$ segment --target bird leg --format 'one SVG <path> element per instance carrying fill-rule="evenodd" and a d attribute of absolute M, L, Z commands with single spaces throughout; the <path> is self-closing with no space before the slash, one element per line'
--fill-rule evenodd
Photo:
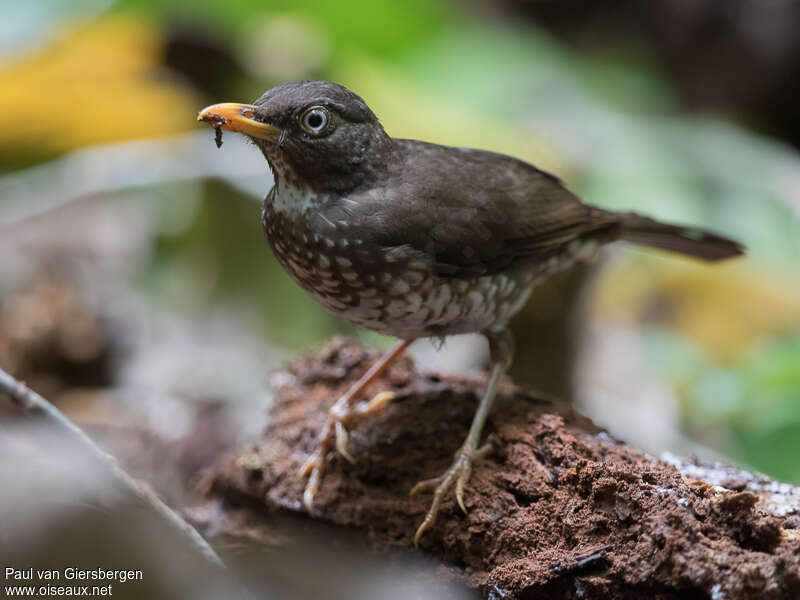
<path fill-rule="evenodd" d="M 434 490 L 432 503 L 424 519 L 418 528 L 414 537 L 414 545 L 418 546 L 419 541 L 424 532 L 434 524 L 441 503 L 451 488 L 455 487 L 455 494 L 458 505 L 465 514 L 467 513 L 463 498 L 464 488 L 471 474 L 473 461 L 484 457 L 491 450 L 490 443 L 478 448 L 483 427 L 490 411 L 500 380 L 511 363 L 513 352 L 513 341 L 507 329 L 503 329 L 485 333 L 489 341 L 492 366 L 491 375 L 474 417 L 468 434 L 462 446 L 456 451 L 453 463 L 441 476 L 421 481 L 411 489 L 410 495 L 427 491 Z"/>
<path fill-rule="evenodd" d="M 357 417 L 372 414 L 381 409 L 393 396 L 392 392 L 385 391 L 378 394 L 369 401 L 353 406 L 354 402 L 367 386 L 383 372 L 394 360 L 400 356 L 413 340 L 403 340 L 387 353 L 376 363 L 356 382 L 348 390 L 329 410 L 326 422 L 321 430 L 317 449 L 313 452 L 299 469 L 299 477 L 309 477 L 303 496 L 303 503 L 308 512 L 312 512 L 314 499 L 318 490 L 324 468 L 325 458 L 331 447 L 332 436 L 335 440 L 335 446 L 338 452 L 351 463 L 356 462 L 347 449 L 348 437 L 347 425 Z"/>

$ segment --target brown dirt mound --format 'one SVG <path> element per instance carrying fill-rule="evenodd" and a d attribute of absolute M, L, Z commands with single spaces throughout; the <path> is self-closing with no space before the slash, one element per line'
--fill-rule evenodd
<path fill-rule="evenodd" d="M 538 398 L 510 384 L 503 386 L 487 427 L 495 449 L 490 456 L 476 464 L 464 497 L 469 513 L 464 516 L 451 497 L 443 504 L 437 523 L 421 540 L 423 549 L 462 569 L 468 582 L 481 588 L 488 598 L 636 598 L 787 599 L 800 597 L 800 538 L 796 516 L 768 514 L 751 491 L 733 491 L 682 475 L 676 468 L 619 442 L 570 409 Z M 354 466 L 332 452 L 316 503 L 316 519 L 365 530 L 378 547 L 406 547 L 412 545 L 413 534 L 428 507 L 430 495 L 410 498 L 407 491 L 420 479 L 436 476 L 448 467 L 469 426 L 484 380 L 418 372 L 407 358 L 398 362 L 368 390 L 370 394 L 391 388 L 397 398 L 378 415 L 366 418 L 351 429 L 350 450 L 358 461 Z M 313 448 L 328 407 L 378 356 L 340 339 L 313 355 L 294 363 L 278 379 L 283 380 L 262 440 L 221 460 L 205 481 L 209 493 L 237 504 L 300 512 L 303 483 L 295 473 Z"/>

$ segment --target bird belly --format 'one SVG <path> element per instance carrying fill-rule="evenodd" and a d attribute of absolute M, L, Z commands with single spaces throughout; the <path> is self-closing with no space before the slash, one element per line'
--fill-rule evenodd
<path fill-rule="evenodd" d="M 523 265 L 495 274 L 469 278 L 447 278 L 432 274 L 428 263 L 416 259 L 396 260 L 374 249 L 370 253 L 356 240 L 324 235 L 312 230 L 301 220 L 289 220 L 265 207 L 264 226 L 277 259 L 295 281 L 314 299 L 326 308 L 354 325 L 386 335 L 407 339 L 484 331 L 504 324 L 523 307 L 535 285 L 555 271 L 564 267 L 562 260 Z"/>
<path fill-rule="evenodd" d="M 307 291 L 309 295 L 323 306 L 354 325 L 386 335 L 406 339 L 483 331 L 508 320 L 523 306 L 534 286 L 533 273 L 513 274 L 504 273 L 469 279 L 450 279 L 433 276 L 414 266 L 399 268 L 395 265 L 386 265 L 384 270 L 371 270 L 361 273 L 356 269 L 342 268 L 336 259 L 310 258 L 306 255 L 276 252 L 279 260 L 297 283 Z M 350 265 L 349 258 L 342 263 Z"/>
<path fill-rule="evenodd" d="M 367 286 L 354 292 L 359 302 L 343 310 L 327 305 L 324 298 L 317 299 L 355 325 L 384 334 L 404 339 L 423 337 L 436 337 L 484 331 L 504 325 L 523 308 L 535 286 L 554 273 L 568 267 L 574 260 L 559 260 L 540 264 L 530 265 L 500 273 L 466 279 L 445 278 L 429 275 L 421 278 L 412 271 L 402 272 L 386 272 L 380 279 L 388 284 L 377 288 Z"/>

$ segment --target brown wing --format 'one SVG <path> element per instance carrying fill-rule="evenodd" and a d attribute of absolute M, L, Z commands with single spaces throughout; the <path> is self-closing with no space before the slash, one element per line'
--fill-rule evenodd
<path fill-rule="evenodd" d="M 347 212 L 347 221 L 369 232 L 370 241 L 385 250 L 417 256 L 429 262 L 433 271 L 440 276 L 467 277 L 496 273 L 525 260 L 545 259 L 562 252 L 572 240 L 617 222 L 611 214 L 585 205 L 564 187 L 556 177 L 514 158 L 485 151 L 445 147 L 411 140 L 396 140 L 399 156 L 395 163 L 397 169 L 382 179 L 384 184 L 376 188 L 360 192 L 358 196 L 342 200 L 336 210 Z"/>

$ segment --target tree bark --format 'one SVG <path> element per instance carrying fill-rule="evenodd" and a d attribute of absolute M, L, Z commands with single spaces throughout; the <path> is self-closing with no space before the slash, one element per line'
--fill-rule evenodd
<path fill-rule="evenodd" d="M 706 466 L 673 457 L 658 460 L 616 440 L 569 407 L 538 398 L 508 382 L 502 386 L 487 429 L 494 451 L 476 464 L 464 495 L 468 513 L 463 515 L 451 496 L 443 504 L 435 526 L 422 537 L 422 549 L 459 568 L 468 584 L 479 587 L 487 598 L 643 598 L 784 599 L 800 597 L 800 489 L 726 466 Z M 377 548 L 411 547 L 415 530 L 428 507 L 430 495 L 408 497 L 408 492 L 417 480 L 437 476 L 447 468 L 464 437 L 486 379 L 422 372 L 403 358 L 369 388 L 368 395 L 389 389 L 396 397 L 380 414 L 365 418 L 351 428 L 350 449 L 357 461 L 354 465 L 331 452 L 312 517 L 363 531 Z M 328 407 L 378 356 L 344 340 L 334 340 L 318 352 L 294 363 L 276 378 L 282 382 L 261 440 L 221 458 L 204 478 L 201 490 L 228 510 L 246 510 L 263 519 L 263 509 L 304 513 L 301 501 L 304 483 L 297 475 L 298 467 L 313 450 Z"/>

